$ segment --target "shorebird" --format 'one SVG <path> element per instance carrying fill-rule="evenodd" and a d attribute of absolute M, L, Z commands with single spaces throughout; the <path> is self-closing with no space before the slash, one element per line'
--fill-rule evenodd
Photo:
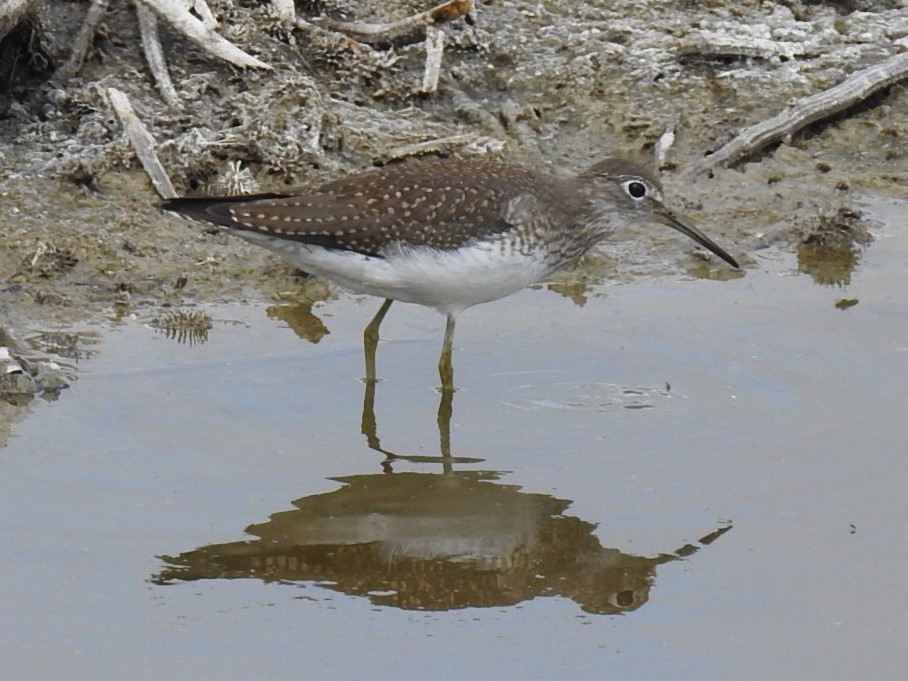
<path fill-rule="evenodd" d="M 452 340 L 457 315 L 468 307 L 502 298 L 540 281 L 577 260 L 618 227 L 643 221 L 658 221 L 686 235 L 737 269 L 736 259 L 664 205 L 661 182 L 648 168 L 631 161 L 609 157 L 570 177 L 560 177 L 523 166 L 478 160 L 441 159 L 405 162 L 335 180 L 320 185 L 261 194 L 210 198 L 179 198 L 166 201 L 162 208 L 215 226 L 272 251 L 308 273 L 332 281 L 352 291 L 386 299 L 365 330 L 367 381 L 375 381 L 374 353 L 380 326 L 393 300 L 436 308 L 447 320 L 439 367 L 443 390 L 453 390 Z"/>

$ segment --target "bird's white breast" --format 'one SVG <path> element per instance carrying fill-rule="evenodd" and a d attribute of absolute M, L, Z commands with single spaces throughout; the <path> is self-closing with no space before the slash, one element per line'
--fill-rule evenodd
<path fill-rule="evenodd" d="M 440 250 L 428 247 L 394 244 L 384 249 L 383 257 L 374 257 L 354 252 L 327 248 L 251 232 L 230 230 L 236 235 L 276 253 L 296 266 L 313 275 L 330 280 L 352 291 L 432 307 L 444 314 L 457 313 L 470 306 L 504 297 L 540 280 L 549 274 L 551 269 L 543 254 L 528 256 L 502 246 L 497 242 L 475 242 L 454 250 Z"/>

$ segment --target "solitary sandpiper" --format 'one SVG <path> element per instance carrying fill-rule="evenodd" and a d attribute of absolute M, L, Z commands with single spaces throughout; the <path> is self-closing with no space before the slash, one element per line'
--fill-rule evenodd
<path fill-rule="evenodd" d="M 648 219 L 659 221 L 691 238 L 736 268 L 736 260 L 697 229 L 681 220 L 663 204 L 661 183 L 651 171 L 631 161 L 610 157 L 567 179 L 521 166 L 477 160 L 442 159 L 404 162 L 307 188 L 295 188 L 273 193 L 212 198 L 182 198 L 165 201 L 163 209 L 220 226 L 235 235 L 273 251 L 310 274 L 329 279 L 352 291 L 386 298 L 366 330 L 367 380 L 375 381 L 374 352 L 380 325 L 393 300 L 432 307 L 448 317 L 439 367 L 443 390 L 453 390 L 452 343 L 456 315 L 466 308 L 509 295 L 576 261 L 618 227 Z"/>

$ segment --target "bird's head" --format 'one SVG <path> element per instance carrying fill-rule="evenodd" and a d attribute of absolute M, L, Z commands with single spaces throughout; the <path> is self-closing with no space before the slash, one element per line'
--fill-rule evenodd
<path fill-rule="evenodd" d="M 585 188 L 584 197 L 590 206 L 605 219 L 615 223 L 616 213 L 620 222 L 636 222 L 642 217 L 649 217 L 676 230 L 700 244 L 734 267 L 739 267 L 738 262 L 727 252 L 692 225 L 680 218 L 664 204 L 661 184 L 653 172 L 641 164 L 618 158 L 609 158 L 594 164 L 577 177 Z"/>

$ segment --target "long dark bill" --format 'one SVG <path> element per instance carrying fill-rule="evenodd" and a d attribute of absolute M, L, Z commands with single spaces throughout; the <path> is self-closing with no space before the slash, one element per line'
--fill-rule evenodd
<path fill-rule="evenodd" d="M 738 262 L 728 253 L 720 247 L 699 230 L 688 223 L 682 220 L 669 211 L 658 212 L 654 215 L 659 221 L 669 226 L 692 239 L 718 256 L 734 267 L 739 268 Z"/>

